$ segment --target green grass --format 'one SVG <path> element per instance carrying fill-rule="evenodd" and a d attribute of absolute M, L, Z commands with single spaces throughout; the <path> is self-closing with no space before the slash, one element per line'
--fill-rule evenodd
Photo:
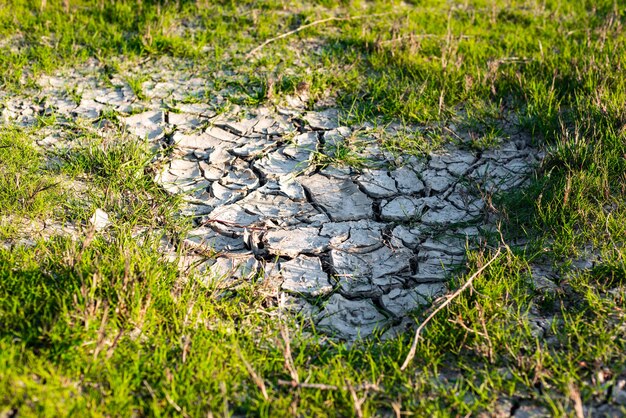
<path fill-rule="evenodd" d="M 350 120 L 382 126 L 392 120 L 424 127 L 424 135 L 386 140 L 384 148 L 394 153 L 419 155 L 451 139 L 445 127 L 453 123 L 477 150 L 492 148 L 513 125 L 546 151 L 546 159 L 528 188 L 493 197 L 503 219 L 504 238 L 512 247 L 428 325 L 409 369 L 400 371 L 413 335 L 349 346 L 323 339 L 303 320 L 280 316 L 258 281 L 218 297 L 216 290 L 178 272 L 175 262 L 163 261 L 157 249 L 160 237 L 132 238 L 136 228 L 167 231 L 175 238 L 186 229 L 185 221 L 174 217 L 178 203 L 152 182 L 152 155 L 144 145 L 120 136 L 106 142 L 75 126 L 67 131 L 79 145 L 56 154 L 58 166 L 45 165 L 48 158 L 34 145 L 35 129 L 64 127 L 54 116 L 42 116 L 33 130 L 0 126 L 0 238 L 9 241 L 20 233 L 12 219 L 73 220 L 82 226 L 78 242 L 62 237 L 39 241 L 35 246 L 0 247 L 0 414 L 28 416 L 229 415 L 283 416 L 288 415 L 392 415 L 395 408 L 421 417 L 494 413 L 502 400 L 510 400 L 509 410 L 524 401 L 544 407 L 551 415 L 574 415 L 575 399 L 598 405 L 606 402 L 606 391 L 626 374 L 625 314 L 626 243 L 626 44 L 623 7 L 616 1 L 472 2 L 457 5 L 435 0 L 406 5 L 390 2 L 199 2 L 71 1 L 67 12 L 61 2 L 12 1 L 0 6 L 0 84 L 3 93 L 36 91 L 36 75 L 77 66 L 94 57 L 103 64 L 103 76 L 132 68 L 139 59 L 170 55 L 215 74 L 210 85 L 217 91 L 229 86 L 232 92 L 226 103 L 261 104 L 307 88 L 310 107 L 319 99 L 332 97 Z M 318 25 L 267 45 L 252 59 L 244 55 L 267 39 L 325 17 L 387 14 Z M 529 275 L 535 265 L 551 266 L 558 287 L 552 293 L 536 289 Z M 85 223 L 97 207 L 107 211 L 114 225 L 104 233 L 92 234 Z M 460 284 L 488 258 L 501 239 L 497 235 L 486 248 L 469 253 L 470 271 L 452 284 Z M 354 165 L 366 164 L 354 149 L 344 149 L 335 162 Z M 599 258 L 591 269 L 580 273 L 569 269 L 577 259 Z M 295 388 L 280 383 L 296 374 L 301 382 L 328 386 Z M 533 321 L 539 316 L 552 322 L 545 334 L 539 335 Z M 142 96 L 140 75 L 126 79 L 137 96 Z M 89 186 L 81 193 L 64 186 L 74 179 Z M 284 321 L 290 330 L 290 352 L 280 331 Z M 81 92 L 69 91 L 68 96 L 79 102 Z M 525 246 L 512 245 L 518 238 L 528 242 Z"/>
<path fill-rule="evenodd" d="M 28 138 L 28 132 L 17 128 L 3 128 L 0 132 L 0 202 L 2 202 L 1 210 L 4 216 L 0 221 L 0 236 L 6 234 L 11 235 L 11 231 L 15 232 L 15 228 L 19 228 L 21 221 L 25 221 L 35 219 L 39 220 L 44 219 L 50 215 L 54 207 L 62 205 L 65 195 L 64 179 L 60 176 L 46 171 L 44 158 Z"/>
<path fill-rule="evenodd" d="M 168 194 L 153 181 L 154 168 L 149 167 L 155 155 L 146 149 L 146 144 L 128 139 L 121 135 L 110 137 L 104 140 L 93 134 L 86 133 L 79 130 L 75 135 L 83 141 L 81 145 L 57 152 L 60 163 L 59 170 L 69 176 L 78 177 L 96 187 L 88 191 L 84 201 L 75 202 L 74 209 L 83 213 L 74 213 L 80 219 L 87 219 L 97 207 L 110 213 L 119 215 L 116 223 L 125 228 L 141 227 L 162 228 L 178 227 L 181 222 L 172 219 L 179 202 L 179 198 Z"/>
<path fill-rule="evenodd" d="M 290 338 L 294 369 L 306 382 L 336 385 L 338 389 L 293 389 L 278 382 L 292 378 L 285 364 L 285 344 L 276 319 L 268 321 L 262 301 L 250 287 L 217 301 L 212 290 L 193 281 L 179 283 L 175 264 L 163 264 L 152 242 L 139 246 L 123 234 L 108 241 L 98 237 L 78 243 L 61 240 L 41 244 L 37 247 L 2 253 L 2 292 L 14 297 L 2 300 L 2 357 L 3 404 L 25 415 L 83 413 L 90 407 L 93 415 L 174 414 L 179 409 L 193 416 L 211 411 L 220 414 L 289 415 L 294 407 L 303 414 L 323 415 L 329 408 L 342 414 L 352 414 L 353 402 L 349 385 L 378 384 L 378 390 L 356 391 L 367 396 L 362 409 L 371 413 L 387 410 L 394 401 L 418 415 L 460 413 L 491 409 L 499 396 L 520 396 L 546 404 L 555 415 L 572 411 L 568 391 L 573 383 L 585 400 L 600 395 L 604 384 L 587 382 L 600 368 L 611 365 L 616 374 L 623 370 L 624 342 L 621 338 L 624 321 L 607 314 L 619 307 L 620 300 L 600 298 L 592 288 L 578 295 L 585 301 L 576 310 L 556 308 L 551 343 L 533 337 L 530 327 L 522 321 L 534 298 L 526 282 L 522 257 L 509 254 L 475 283 L 475 291 L 456 300 L 449 312 L 436 319 L 430 326 L 413 365 L 403 373 L 398 366 L 407 350 L 406 339 L 369 343 L 349 348 L 295 333 Z M 266 401 L 245 363 L 263 380 L 268 396 Z M 504 295 L 521 306 L 503 303 Z M 463 322 L 463 328 L 451 323 L 452 319 Z"/>

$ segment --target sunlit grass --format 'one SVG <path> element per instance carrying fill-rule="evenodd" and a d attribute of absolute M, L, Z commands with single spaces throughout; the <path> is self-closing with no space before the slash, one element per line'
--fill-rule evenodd
<path fill-rule="evenodd" d="M 399 370 L 411 343 L 411 333 L 387 340 L 346 345 L 318 335 L 305 318 L 293 318 L 277 310 L 275 301 L 252 282 L 224 294 L 192 274 L 183 277 L 174 259 L 163 260 L 161 237 L 165 230 L 175 251 L 186 222 L 176 216 L 179 202 L 153 183 L 153 155 L 143 143 L 130 141 L 119 132 L 106 142 L 78 126 L 68 126 L 53 114 L 39 116 L 33 131 L 1 125 L 0 138 L 0 237 L 8 242 L 20 231 L 8 221 L 26 217 L 48 222 L 75 221 L 79 231 L 77 239 L 58 237 L 29 246 L 0 246 L 0 415 L 41 416 L 77 415 L 110 416 L 147 415 L 373 416 L 412 413 L 416 416 L 448 416 L 512 411 L 527 401 L 553 415 L 573 415 L 578 395 L 584 404 L 607 404 L 626 415 L 608 394 L 626 370 L 624 301 L 626 221 L 626 97 L 624 15 L 617 2 L 445 2 L 436 0 L 409 5 L 393 2 L 199 2 L 71 1 L 66 11 L 62 2 L 11 1 L 0 8 L 0 84 L 5 98 L 35 91 L 37 75 L 80 66 L 90 57 L 98 60 L 104 79 L 128 72 L 126 81 L 140 100 L 143 96 L 143 76 L 132 71 L 138 60 L 170 55 L 213 75 L 206 85 L 231 92 L 221 106 L 269 104 L 289 94 L 306 92 L 311 109 L 320 98 L 336 104 L 352 124 L 368 122 L 383 129 L 391 120 L 422 128 L 419 133 L 382 139 L 381 148 L 396 155 L 422 155 L 457 138 L 450 134 L 452 124 L 471 141 L 462 144 L 478 151 L 491 149 L 513 129 L 529 137 L 547 155 L 529 187 L 494 197 L 504 236 L 494 233 L 482 249 L 468 253 L 469 272 L 453 279 L 452 286 L 460 285 L 505 242 L 510 246 L 471 286 L 428 324 L 409 369 Z M 64 128 L 77 144 L 48 155 L 35 145 L 34 129 Z M 358 137 L 335 149 L 333 159 L 318 161 L 362 168 L 370 163 L 359 154 Z M 329 21 L 270 43 L 250 59 L 245 54 L 268 39 L 323 18 L 365 15 L 358 19 Z M 97 207 L 108 212 L 113 226 L 94 235 L 87 221 Z M 538 289 L 531 277 L 537 264 L 553 271 L 553 291 Z M 595 261 L 584 271 L 570 270 L 581 259 Z M 74 179 L 88 186 L 80 192 L 64 185 Z M 74 89 L 66 93 L 78 104 L 83 93 Z M 111 110 L 103 117 L 116 124 L 118 115 Z M 546 320 L 545 330 L 538 328 L 537 319 Z M 290 331 L 288 351 L 284 326 Z"/>

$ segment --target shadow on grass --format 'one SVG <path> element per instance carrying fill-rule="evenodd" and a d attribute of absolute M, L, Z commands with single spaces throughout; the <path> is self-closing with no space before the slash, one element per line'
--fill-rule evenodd
<path fill-rule="evenodd" d="M 16 248 L 12 250 L 0 250 L 0 286 L 2 319 L 0 329 L 0 339 L 8 338 L 34 349 L 48 347 L 55 345 L 72 346 L 71 341 L 59 341 L 57 332 L 72 326 L 65 315 L 67 311 L 74 303 L 73 296 L 80 293 L 81 280 L 73 270 L 50 259 L 44 248 L 32 249 Z M 68 250 L 72 247 L 66 242 L 58 240 L 51 245 Z M 68 334 L 63 332 L 64 338 Z"/>

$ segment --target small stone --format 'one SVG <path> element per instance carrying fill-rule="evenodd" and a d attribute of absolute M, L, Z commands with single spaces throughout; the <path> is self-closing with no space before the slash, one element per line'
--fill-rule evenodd
<path fill-rule="evenodd" d="M 97 208 L 92 216 L 89 220 L 90 224 L 91 224 L 95 231 L 100 231 L 111 225 L 108 214 L 100 208 Z"/>

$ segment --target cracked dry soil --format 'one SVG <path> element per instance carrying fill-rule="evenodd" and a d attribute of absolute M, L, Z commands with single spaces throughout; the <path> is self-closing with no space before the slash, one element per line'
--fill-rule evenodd
<path fill-rule="evenodd" d="M 514 135 L 495 148 L 478 152 L 452 144 L 420 158 L 392 155 L 381 145 L 385 137 L 413 135 L 420 129 L 391 124 L 381 128 L 368 124 L 345 127 L 336 108 L 308 111 L 298 98 L 290 98 L 282 105 L 243 108 L 235 105 L 220 113 L 227 91 L 207 95 L 209 76 L 153 63 L 133 69 L 145 77 L 140 98 L 119 75 L 105 83 L 98 75 L 98 66 L 94 63 L 65 74 L 39 79 L 40 91 L 33 97 L 8 97 L 1 115 L 4 122 L 33 126 L 38 115 L 55 114 L 62 119 L 86 121 L 105 138 L 110 127 L 101 123 L 104 114 L 112 111 L 130 134 L 145 140 L 160 153 L 155 180 L 170 192 L 184 195 L 184 214 L 194 216 L 195 227 L 184 240 L 191 260 L 210 249 L 214 257 L 200 258 L 199 267 L 205 280 L 219 280 L 225 287 L 240 280 L 260 279 L 284 294 L 289 308 L 312 319 L 320 330 L 349 341 L 380 331 L 392 334 L 404 328 L 406 314 L 446 292 L 446 281 L 452 271 L 462 266 L 467 245 L 478 242 L 483 230 L 493 228 L 488 199 L 494 193 L 518 187 L 526 181 L 541 157 L 524 136 Z M 341 150 L 349 150 L 367 161 L 366 168 L 352 168 L 339 164 Z M 72 146 L 57 132 L 51 131 L 37 143 L 44 148 Z M 68 91 L 80 91 L 80 100 L 70 97 Z"/>

